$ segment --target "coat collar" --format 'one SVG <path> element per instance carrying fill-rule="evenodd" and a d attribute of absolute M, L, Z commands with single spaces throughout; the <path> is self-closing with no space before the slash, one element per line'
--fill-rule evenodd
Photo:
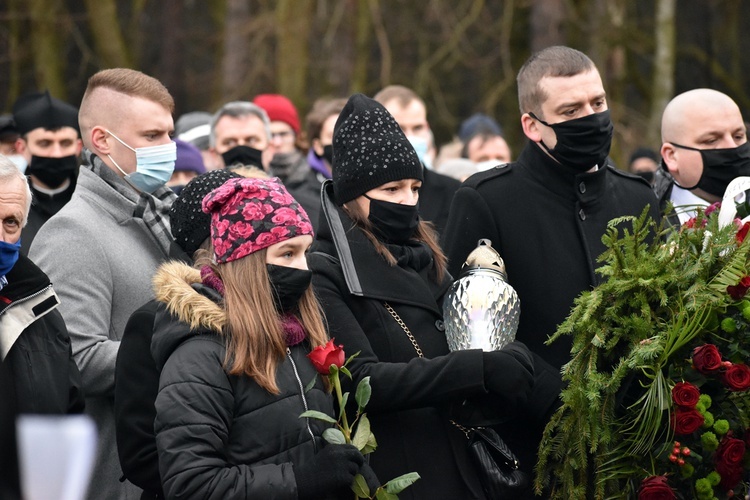
<path fill-rule="evenodd" d="M 529 142 L 519 156 L 517 163 L 525 170 L 540 184 L 557 196 L 573 201 L 579 201 L 585 204 L 592 204 L 606 193 L 606 183 L 608 166 L 603 167 L 594 172 L 583 173 L 560 164 L 548 155 L 535 143 Z M 585 187 L 581 188 L 582 183 Z"/>
<path fill-rule="evenodd" d="M 448 273 L 441 283 L 436 283 L 431 277 L 432 264 L 419 273 L 411 268 L 400 266 L 390 266 L 377 252 L 370 241 L 341 208 L 333 203 L 332 182 L 328 180 L 322 187 L 322 202 L 323 214 L 316 239 L 315 251 L 329 255 L 337 260 L 342 269 L 349 292 L 354 295 L 422 307 L 441 315 L 442 311 L 438 301 L 453 281 Z"/>

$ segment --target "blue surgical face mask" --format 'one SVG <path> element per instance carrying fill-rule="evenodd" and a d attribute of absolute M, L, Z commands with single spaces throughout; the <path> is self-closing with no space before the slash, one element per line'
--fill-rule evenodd
<path fill-rule="evenodd" d="M 21 173 L 25 173 L 28 163 L 23 155 L 17 154 L 16 154 L 6 156 L 18 168 Z"/>
<path fill-rule="evenodd" d="M 430 169 L 432 168 L 431 160 L 428 155 L 429 148 L 429 144 L 427 140 L 421 137 L 417 136 L 407 136 L 407 138 L 415 150 L 419 159 L 424 165 L 426 167 Z"/>
<path fill-rule="evenodd" d="M 13 267 L 18 259 L 21 243 L 20 239 L 14 244 L 8 243 L 0 240 L 0 277 L 7 275 Z"/>
<path fill-rule="evenodd" d="M 108 157 L 123 175 L 126 180 L 137 189 L 144 192 L 151 193 L 163 185 L 170 179 L 174 169 L 176 158 L 176 145 L 174 141 L 161 145 L 147 147 L 133 148 L 109 131 L 106 131 L 118 141 L 136 154 L 136 171 L 127 175 L 113 159 L 109 154 Z"/>

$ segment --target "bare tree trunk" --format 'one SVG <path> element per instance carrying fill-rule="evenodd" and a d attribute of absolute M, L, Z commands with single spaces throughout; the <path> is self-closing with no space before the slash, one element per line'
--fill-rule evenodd
<path fill-rule="evenodd" d="M 564 0 L 532 0 L 530 23 L 531 28 L 530 45 L 532 54 L 549 46 L 565 44 L 565 38 L 563 24 L 566 17 Z"/>
<path fill-rule="evenodd" d="M 23 56 L 23 47 L 21 41 L 21 23 L 19 19 L 21 12 L 21 0 L 9 0 L 8 5 L 8 14 L 10 21 L 8 46 L 9 68 L 9 84 L 4 109 L 8 109 L 21 93 L 21 64 Z"/>
<path fill-rule="evenodd" d="M 651 109 L 649 123 L 649 137 L 660 137 L 661 117 L 664 109 L 674 93 L 675 56 L 675 8 L 676 0 L 657 0 L 655 5 L 656 9 L 655 30 L 655 46 Z"/>
<path fill-rule="evenodd" d="M 99 64 L 101 68 L 126 67 L 131 67 L 132 63 L 124 41 L 118 20 L 117 8 L 115 0 L 85 0 L 86 9 L 88 14 L 89 26 L 91 30 L 97 55 L 100 59 Z"/>
<path fill-rule="evenodd" d="M 309 61 L 309 38 L 311 25 L 313 18 L 313 10 L 314 4 L 312 0 L 278 0 L 276 11 L 276 30 L 277 48 L 276 52 L 277 84 L 278 91 L 287 97 L 299 107 L 307 108 L 307 97 L 306 92 Z"/>
<path fill-rule="evenodd" d="M 160 36 L 161 42 L 159 64 L 157 68 L 156 77 L 169 89 L 178 106 L 184 101 L 185 88 L 184 83 L 184 41 L 183 0 L 161 0 L 163 30 Z"/>
<path fill-rule="evenodd" d="M 41 88 L 49 90 L 52 95 L 63 100 L 67 99 L 67 89 L 64 79 L 64 67 L 65 59 L 60 49 L 62 43 L 58 35 L 61 31 L 59 22 L 64 14 L 63 7 L 59 0 L 29 0 L 28 7 L 31 21 L 35 26 L 32 37 L 32 48 L 37 85 Z"/>
<path fill-rule="evenodd" d="M 246 28 L 250 17 L 250 5 L 246 0 L 227 0 L 226 7 L 224 46 L 224 51 L 222 59 L 222 97 L 233 99 L 241 96 L 245 73 L 249 70 L 248 45 L 248 36 Z"/>

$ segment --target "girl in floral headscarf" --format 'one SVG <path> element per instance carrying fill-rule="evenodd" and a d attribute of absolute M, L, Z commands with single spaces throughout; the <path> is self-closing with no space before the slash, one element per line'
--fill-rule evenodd
<path fill-rule="evenodd" d="M 155 279 L 157 298 L 162 304 L 156 322 L 151 351 L 161 371 L 160 387 L 156 402 L 155 428 L 164 493 L 167 498 L 237 498 L 312 499 L 345 493 L 363 464 L 363 457 L 354 446 L 324 446 L 321 437 L 326 425 L 320 421 L 298 417 L 304 410 L 317 410 L 333 416 L 332 401 L 306 354 L 328 340 L 320 311 L 310 286 L 311 273 L 307 268 L 305 253 L 312 242 L 312 229 L 308 216 L 277 179 L 242 179 L 231 179 L 203 199 L 203 211 L 211 215 L 212 264 L 198 271 L 178 262 L 163 265 Z M 313 379 L 318 380 L 308 392 L 305 387 Z"/>

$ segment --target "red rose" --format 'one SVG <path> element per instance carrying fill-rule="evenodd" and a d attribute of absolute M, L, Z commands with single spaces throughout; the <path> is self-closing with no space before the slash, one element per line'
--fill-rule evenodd
<path fill-rule="evenodd" d="M 720 487 L 726 491 L 732 490 L 742 479 L 743 471 L 742 463 L 745 452 L 746 446 L 744 441 L 736 438 L 725 437 L 721 442 L 716 452 L 714 457 L 716 469 L 721 477 Z"/>
<path fill-rule="evenodd" d="M 741 466 L 746 447 L 744 441 L 740 439 L 729 437 L 725 437 L 720 443 L 715 455 L 715 461 L 717 465 L 721 464 L 730 466 L 737 465 Z"/>
<path fill-rule="evenodd" d="M 672 416 L 672 426 L 676 435 L 687 435 L 691 434 L 700 428 L 704 422 L 704 418 L 702 414 L 693 408 L 689 409 L 678 407 Z"/>
<path fill-rule="evenodd" d="M 721 376 L 722 382 L 726 387 L 732 391 L 738 392 L 747 391 L 750 387 L 750 367 L 744 364 L 733 364 L 722 373 Z"/>
<path fill-rule="evenodd" d="M 252 225 L 243 221 L 237 221 L 229 227 L 229 233 L 232 238 L 239 238 L 246 239 L 250 237 L 254 232 Z"/>
<path fill-rule="evenodd" d="M 317 346 L 307 355 L 315 368 L 320 374 L 327 375 L 330 373 L 330 366 L 335 365 L 339 368 L 341 368 L 345 361 L 345 355 L 342 345 L 336 346 L 333 343 L 333 339 L 330 339 L 325 346 Z"/>
<path fill-rule="evenodd" d="M 735 300 L 739 300 L 743 298 L 747 293 L 750 288 L 750 276 L 744 276 L 737 285 L 731 285 L 727 286 L 727 293 Z"/>
<path fill-rule="evenodd" d="M 721 202 L 719 201 L 720 202 L 715 202 L 709 206 L 705 209 L 705 215 L 708 216 L 715 211 L 721 208 Z"/>
<path fill-rule="evenodd" d="M 639 489 L 638 496 L 638 500 L 661 500 L 676 499 L 676 496 L 673 490 L 669 485 L 666 476 L 661 475 L 659 476 L 652 476 L 643 480 Z"/>
<path fill-rule="evenodd" d="M 715 345 L 709 344 L 705 344 L 694 349 L 692 359 L 694 368 L 699 372 L 703 374 L 710 374 L 718 371 L 721 367 L 721 355 Z"/>
<path fill-rule="evenodd" d="M 750 222 L 747 222 L 743 224 L 743 225 L 736 234 L 736 239 L 739 245 L 740 244 L 744 241 L 744 240 L 747 234 L 750 229 Z"/>
<path fill-rule="evenodd" d="M 694 228 L 695 226 L 696 219 L 697 218 L 693 217 L 689 219 L 684 223 L 683 222 L 683 227 L 688 228 Z"/>
<path fill-rule="evenodd" d="M 676 405 L 686 407 L 693 408 L 697 405 L 700 395 L 699 389 L 693 384 L 686 382 L 678 382 L 672 390 L 672 399 Z"/>

